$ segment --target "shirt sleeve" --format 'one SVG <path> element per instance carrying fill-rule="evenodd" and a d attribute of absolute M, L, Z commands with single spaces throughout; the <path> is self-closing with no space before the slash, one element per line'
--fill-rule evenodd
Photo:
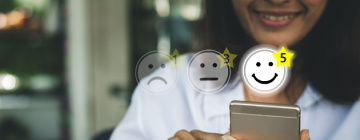
<path fill-rule="evenodd" d="M 142 100 L 140 95 L 141 93 L 139 87 L 135 91 L 132 97 L 131 103 L 124 118 L 123 119 L 113 132 L 110 138 L 110 140 L 121 140 L 125 139 L 130 140 L 142 140 L 146 139 L 146 138 L 141 121 L 141 114 L 142 110 L 141 105 L 141 100 Z"/>

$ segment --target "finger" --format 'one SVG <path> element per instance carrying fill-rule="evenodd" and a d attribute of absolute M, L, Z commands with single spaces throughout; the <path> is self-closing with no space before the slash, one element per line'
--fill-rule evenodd
<path fill-rule="evenodd" d="M 300 132 L 300 140 L 310 140 L 309 134 L 309 130 L 307 129 L 303 130 Z"/>
<path fill-rule="evenodd" d="M 192 130 L 190 133 L 198 140 L 218 140 L 220 139 L 222 135 L 213 133 L 208 133 L 197 130 Z"/>
<path fill-rule="evenodd" d="M 226 134 L 222 136 L 220 140 L 237 140 L 229 135 Z"/>
<path fill-rule="evenodd" d="M 180 138 L 176 137 L 172 137 L 167 140 L 180 140 Z"/>
<path fill-rule="evenodd" d="M 230 131 L 228 131 L 228 132 L 223 135 L 230 135 Z"/>
<path fill-rule="evenodd" d="M 175 138 L 175 140 L 196 140 L 192 135 L 192 134 L 185 130 L 179 130 L 181 131 L 176 132 L 173 138 Z"/>

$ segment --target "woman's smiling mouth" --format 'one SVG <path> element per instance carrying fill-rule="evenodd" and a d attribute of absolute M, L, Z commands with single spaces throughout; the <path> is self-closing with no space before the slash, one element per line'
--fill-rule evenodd
<path fill-rule="evenodd" d="M 297 16 L 303 12 L 295 12 L 277 11 L 263 11 L 253 10 L 253 14 L 254 12 L 257 18 L 258 17 L 261 23 L 267 27 L 278 28 L 284 27 L 290 24 Z"/>

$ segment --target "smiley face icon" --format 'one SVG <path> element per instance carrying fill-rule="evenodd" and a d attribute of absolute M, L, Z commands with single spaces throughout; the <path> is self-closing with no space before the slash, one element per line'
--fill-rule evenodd
<path fill-rule="evenodd" d="M 276 67 L 276 60 L 273 54 L 276 53 L 276 47 L 269 45 L 258 45 L 248 51 L 243 57 L 241 63 L 241 78 L 246 87 L 253 91 L 255 94 L 266 97 L 274 95 L 280 92 L 286 86 L 289 79 L 290 72 L 287 67 L 283 65 Z"/>
<path fill-rule="evenodd" d="M 162 94 L 171 89 L 175 83 L 177 79 L 178 75 L 178 71 L 176 67 L 172 68 L 170 68 L 170 60 L 173 58 L 169 54 L 162 52 L 153 51 L 148 53 L 141 57 L 141 58 L 138 62 L 135 71 L 135 76 L 138 83 L 141 87 L 150 93 L 155 94 Z"/>
<path fill-rule="evenodd" d="M 224 88 L 227 84 L 230 78 L 231 71 L 230 70 L 230 66 L 226 65 L 227 66 L 219 67 L 221 66 L 221 62 L 227 62 L 225 61 L 219 61 L 221 60 L 219 59 L 223 57 L 218 58 L 217 55 L 222 54 L 218 52 L 213 50 L 203 50 L 194 55 L 190 60 L 187 72 L 188 72 L 188 78 L 191 85 L 197 90 L 203 93 L 215 93 L 219 91 Z"/>

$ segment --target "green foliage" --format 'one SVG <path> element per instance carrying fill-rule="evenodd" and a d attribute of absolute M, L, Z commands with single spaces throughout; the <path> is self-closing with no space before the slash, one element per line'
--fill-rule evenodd
<path fill-rule="evenodd" d="M 55 41 L 53 41 L 47 38 L 41 37 L 37 37 L 35 38 L 14 38 L 0 39 L 0 71 L 4 71 L 12 73 L 17 75 L 21 75 L 25 76 L 40 73 L 44 73 L 59 74 L 63 71 L 62 50 L 62 46 Z"/>
<path fill-rule="evenodd" d="M 16 0 L 0 0 L 0 11 L 1 13 L 5 13 L 9 12 L 17 7 L 17 5 L 15 1 Z"/>

